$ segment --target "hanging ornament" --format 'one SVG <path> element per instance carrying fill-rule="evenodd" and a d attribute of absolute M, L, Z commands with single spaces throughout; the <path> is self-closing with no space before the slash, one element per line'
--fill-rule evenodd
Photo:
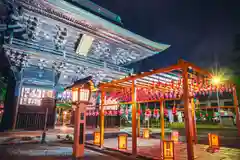
<path fill-rule="evenodd" d="M 96 116 L 95 111 L 92 111 L 92 116 Z"/>
<path fill-rule="evenodd" d="M 167 116 L 168 116 L 168 111 L 165 107 L 164 109 L 164 115 Z"/>
<path fill-rule="evenodd" d="M 176 115 L 177 111 L 174 103 L 173 109 L 172 109 L 172 112 L 174 115 Z M 175 103 L 175 102 L 174 102 Z"/>
<path fill-rule="evenodd" d="M 154 112 L 153 116 L 157 119 L 159 118 L 160 114 L 159 113 L 159 109 L 154 108 Z"/>
<path fill-rule="evenodd" d="M 129 114 L 128 110 L 128 106 L 126 106 L 125 113 L 128 117 L 128 112 Z"/>
<path fill-rule="evenodd" d="M 109 116 L 112 116 L 113 114 L 112 110 L 109 110 L 108 113 Z"/>
<path fill-rule="evenodd" d="M 145 116 L 149 118 L 150 116 L 151 118 L 151 111 L 148 107 L 145 112 Z"/>
<path fill-rule="evenodd" d="M 124 109 L 122 108 L 120 108 L 119 113 L 119 115 L 122 115 L 124 113 Z"/>
<path fill-rule="evenodd" d="M 116 110 L 114 110 L 113 113 L 114 116 L 117 116 L 118 115 L 118 111 Z"/>
<path fill-rule="evenodd" d="M 90 116 L 92 116 L 92 114 L 90 110 L 88 114 Z"/>
<path fill-rule="evenodd" d="M 105 109 L 104 114 L 106 117 L 108 114 L 108 113 Z"/>
<path fill-rule="evenodd" d="M 96 111 L 95 114 L 97 116 L 99 116 L 99 111 Z"/>

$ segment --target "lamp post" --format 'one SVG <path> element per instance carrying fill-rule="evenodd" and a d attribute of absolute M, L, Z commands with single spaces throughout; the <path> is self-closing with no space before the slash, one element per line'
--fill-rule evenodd
<path fill-rule="evenodd" d="M 76 109 L 75 111 L 74 130 L 74 136 L 73 153 L 73 157 L 76 158 L 80 158 L 84 156 L 84 150 L 85 136 L 85 132 L 86 116 L 85 114 L 86 106 L 89 102 L 91 94 L 91 83 L 89 82 L 92 78 L 91 76 L 83 79 L 79 80 L 76 82 L 71 86 L 66 88 L 67 89 L 71 88 L 72 90 L 72 104 L 75 105 Z"/>

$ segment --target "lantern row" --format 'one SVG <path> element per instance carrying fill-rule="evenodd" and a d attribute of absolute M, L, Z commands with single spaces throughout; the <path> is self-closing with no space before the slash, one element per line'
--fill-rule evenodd
<path fill-rule="evenodd" d="M 183 93 L 182 90 L 172 90 L 168 92 L 163 92 L 159 90 L 153 89 L 139 88 L 136 90 L 137 94 L 136 96 L 137 101 L 156 100 L 162 99 L 166 99 L 181 98 Z M 222 94 L 226 92 L 230 93 L 233 91 L 232 87 L 227 87 L 223 86 L 225 87 L 202 88 L 198 90 L 200 91 L 189 92 L 189 96 L 192 97 L 204 96 L 213 95 L 211 94 L 218 91 L 221 95 Z M 111 100 L 115 99 L 118 101 L 131 102 L 132 97 L 131 90 L 132 89 L 124 89 L 124 90 L 116 92 L 112 92 L 106 96 L 107 99 L 111 99 Z"/>
<path fill-rule="evenodd" d="M 116 116 L 120 115 L 120 111 L 116 110 L 112 110 L 114 111 L 110 110 L 106 111 L 108 110 L 104 111 L 104 115 L 107 116 Z M 99 116 L 100 112 L 99 114 L 99 111 L 87 111 L 86 114 L 86 116 Z"/>

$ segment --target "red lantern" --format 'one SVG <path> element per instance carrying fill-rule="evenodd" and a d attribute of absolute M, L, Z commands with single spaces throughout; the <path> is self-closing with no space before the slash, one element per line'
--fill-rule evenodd
<path fill-rule="evenodd" d="M 164 109 L 164 114 L 165 116 L 168 115 L 168 111 L 165 107 Z"/>
<path fill-rule="evenodd" d="M 150 117 L 151 115 L 151 111 L 148 107 L 145 112 L 145 116 Z"/>
<path fill-rule="evenodd" d="M 108 114 L 108 112 L 106 111 L 104 111 L 104 115 L 107 116 Z"/>
<path fill-rule="evenodd" d="M 159 117 L 159 110 L 158 109 L 154 109 L 154 117 Z"/>
<path fill-rule="evenodd" d="M 116 117 L 118 115 L 118 111 L 116 110 L 114 110 L 113 113 Z"/>
<path fill-rule="evenodd" d="M 95 114 L 97 117 L 99 114 L 99 112 L 97 110 Z"/>
<path fill-rule="evenodd" d="M 92 116 L 92 114 L 90 110 L 88 114 L 90 116 Z"/>
<path fill-rule="evenodd" d="M 175 115 L 177 113 L 176 108 L 177 107 L 173 106 L 172 113 Z"/>
<path fill-rule="evenodd" d="M 202 117 L 202 113 L 200 113 L 200 117 Z"/>
<path fill-rule="evenodd" d="M 113 115 L 111 114 L 113 114 L 111 110 L 109 112 L 108 110 L 108 115 L 111 116 Z"/>
<path fill-rule="evenodd" d="M 88 110 L 86 113 L 86 116 L 89 116 Z"/>
<path fill-rule="evenodd" d="M 208 117 L 208 113 L 206 113 L 206 117 Z"/>

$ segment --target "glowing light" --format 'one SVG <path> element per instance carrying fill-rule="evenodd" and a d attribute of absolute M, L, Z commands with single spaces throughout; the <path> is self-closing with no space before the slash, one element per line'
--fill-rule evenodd
<path fill-rule="evenodd" d="M 214 76 L 212 79 L 212 83 L 215 85 L 219 85 L 221 82 L 221 77 L 219 76 Z"/>

